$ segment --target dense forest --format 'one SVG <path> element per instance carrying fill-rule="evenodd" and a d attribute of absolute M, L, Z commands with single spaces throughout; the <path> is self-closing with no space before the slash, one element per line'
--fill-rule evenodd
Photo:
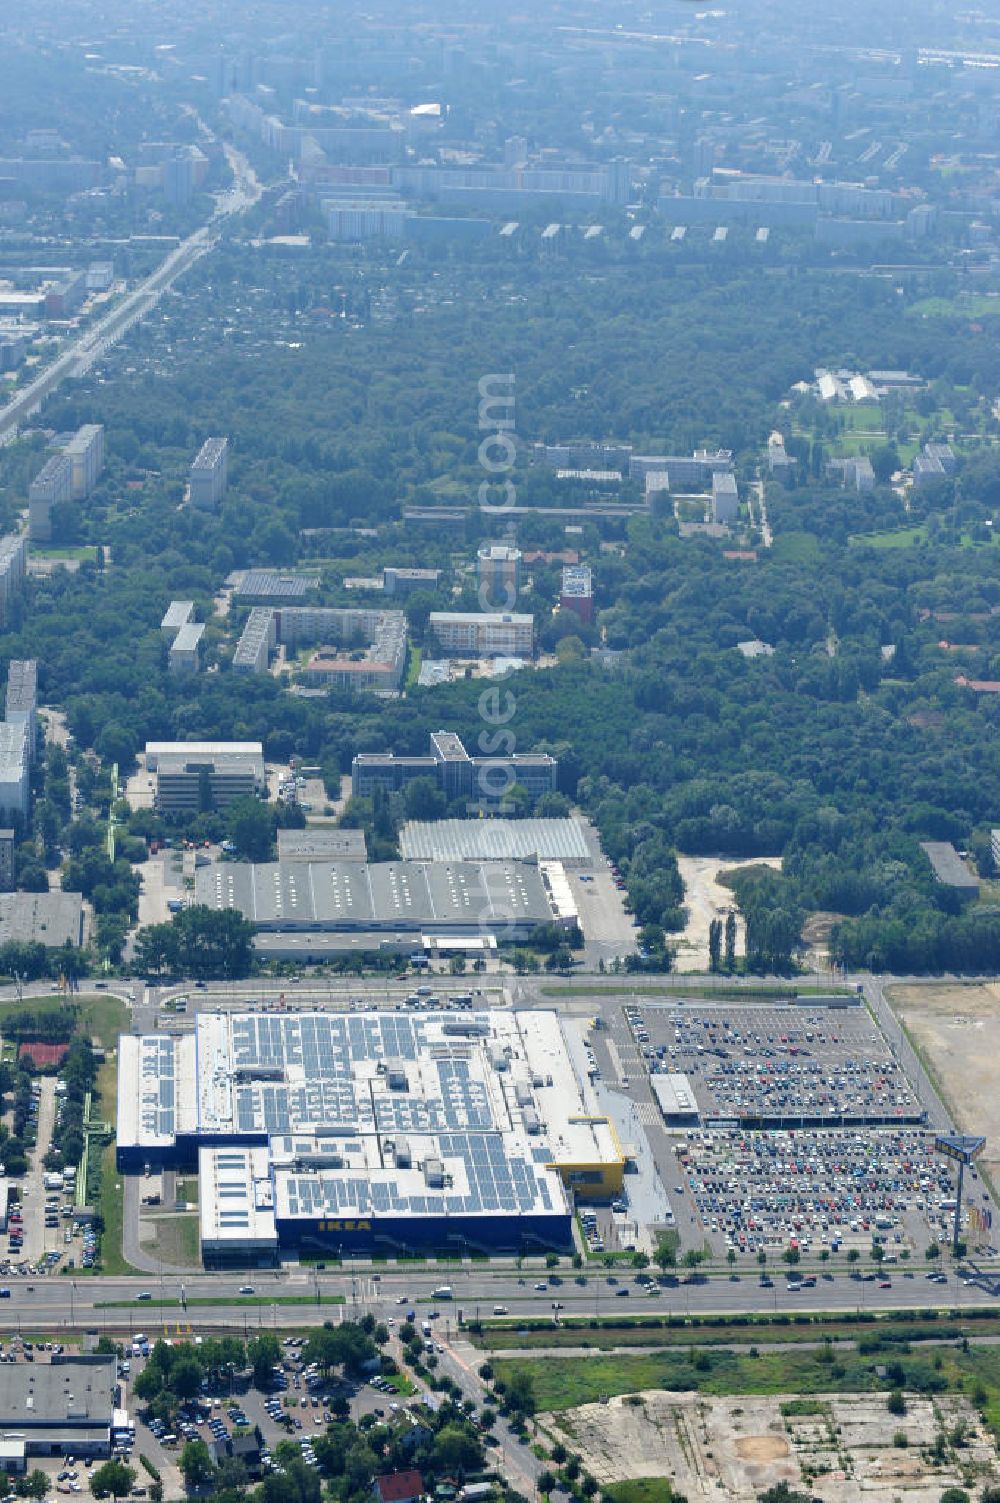
<path fill-rule="evenodd" d="M 754 474 L 767 434 L 790 419 L 781 404 L 791 386 L 822 363 L 910 367 L 972 406 L 989 390 L 998 321 L 914 316 L 887 281 L 769 265 L 763 276 L 736 262 L 727 277 L 650 253 L 640 279 L 613 249 L 510 266 L 493 250 L 419 266 L 330 247 L 287 256 L 233 242 L 200 266 L 99 374 L 66 389 L 45 413 L 53 429 L 95 419 L 106 424 L 109 468 L 89 504 L 63 519 L 69 541 L 96 550 L 78 569 L 33 582 L 14 627 L 0 642 L 3 657 L 38 656 L 45 701 L 64 706 L 78 747 L 127 767 L 147 738 L 263 737 L 269 755 L 319 761 L 332 794 L 358 749 L 424 750 L 429 731 L 446 725 L 476 744 L 478 683 L 409 690 L 399 701 L 291 695 L 278 679 L 230 673 L 234 623 L 213 615 L 215 594 L 234 567 L 314 561 L 322 569 L 324 598 L 342 599 L 342 577 L 377 561 L 437 565 L 460 592 L 484 521 L 464 513 L 480 482 L 477 382 L 484 371 L 514 371 L 519 501 L 554 505 L 551 479 L 529 460 L 532 441 L 570 437 L 615 438 L 659 452 L 721 444 L 733 450 L 741 476 Z M 791 487 L 766 486 L 775 546 L 731 556 L 717 539 L 681 537 L 673 517 L 652 513 L 603 526 L 586 520 L 573 542 L 594 565 L 599 622 L 590 630 L 555 610 L 559 570 L 537 565 L 523 599 L 559 664 L 513 681 L 516 747 L 558 753 L 561 791 L 594 816 L 658 964 L 683 902 L 674 852 L 784 858 L 783 876 L 738 885 L 759 965 L 788 965 L 805 914 L 833 916 L 833 954 L 847 966 L 984 969 L 1000 963 L 1000 908 L 983 905 L 960 917 L 935 885 L 918 841 L 946 838 L 972 850 L 989 876 L 988 829 L 1000 811 L 999 701 L 955 681 L 1000 676 L 1000 574 L 990 529 L 1000 496 L 996 451 L 986 445 L 968 456 L 957 480 L 920 497 L 911 517 L 888 482 L 863 495 L 836 488 L 790 435 L 803 464 Z M 213 671 L 182 681 L 167 676 L 158 622 L 174 596 L 196 600 Z M 232 488 L 217 516 L 180 507 L 189 457 L 208 432 L 230 434 Z M 93 842 L 73 859 L 110 913 L 135 912 L 126 871 L 104 870 Z M 40 440 L 29 438 L 0 455 L 0 503 L 12 514 Z M 455 503 L 456 525 L 443 534 L 400 523 L 402 504 Z M 559 516 L 536 514 L 517 523 L 522 546 L 565 547 Z M 881 547 L 880 533 L 919 523 L 907 546 Z M 417 645 L 434 598 L 408 605 Z M 65 813 L 43 798 L 54 850 Z M 737 645 L 751 638 L 773 650 L 748 660 Z M 597 644 L 613 651 L 610 668 L 589 657 Z M 104 940 L 121 951 L 121 936 L 109 917 Z"/>

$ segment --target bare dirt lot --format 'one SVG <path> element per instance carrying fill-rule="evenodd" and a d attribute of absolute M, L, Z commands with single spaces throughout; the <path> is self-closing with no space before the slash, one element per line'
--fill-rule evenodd
<path fill-rule="evenodd" d="M 971 984 L 898 986 L 886 993 L 927 1065 L 952 1116 L 962 1131 L 987 1135 L 987 1145 L 981 1162 L 995 1185 L 1000 1171 L 1000 1093 L 997 1089 L 997 1061 L 1000 1057 L 1000 981 Z"/>
<path fill-rule="evenodd" d="M 601 1484 L 645 1477 L 668 1477 L 677 1492 L 713 1503 L 750 1503 L 763 1491 L 782 1481 L 828 1503 L 854 1503 L 862 1495 L 876 1503 L 937 1503 L 946 1486 L 968 1486 L 970 1476 L 985 1483 L 1000 1475 L 996 1446 L 963 1396 L 907 1397 L 904 1416 L 890 1415 L 884 1394 L 818 1396 L 805 1401 L 779 1396 L 704 1397 L 698 1394 L 648 1391 L 542 1418 L 544 1427 L 564 1439 Z M 925 1449 L 943 1436 L 944 1461 L 935 1464 Z M 961 1449 L 947 1446 L 947 1436 L 961 1424 Z"/>
<path fill-rule="evenodd" d="M 719 875 L 750 865 L 766 865 L 780 870 L 781 858 L 756 858 L 752 861 L 678 855 L 678 867 L 685 886 L 684 905 L 688 914 L 687 926 L 676 942 L 675 971 L 687 973 L 706 971 L 709 967 L 709 927 L 714 918 L 723 920 L 730 909 L 736 910 L 733 892 L 719 882 Z M 745 953 L 745 924 L 737 911 L 736 955 L 741 956 Z"/>

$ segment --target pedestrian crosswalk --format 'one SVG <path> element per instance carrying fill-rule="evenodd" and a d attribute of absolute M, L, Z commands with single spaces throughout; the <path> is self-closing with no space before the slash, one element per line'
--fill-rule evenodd
<path fill-rule="evenodd" d="M 634 1106 L 640 1122 L 643 1126 L 655 1126 L 661 1119 L 657 1106 L 648 1102 L 639 1102 Z"/>

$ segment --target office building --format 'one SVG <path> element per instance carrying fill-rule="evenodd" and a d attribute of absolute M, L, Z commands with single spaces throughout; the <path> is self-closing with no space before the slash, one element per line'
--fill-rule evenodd
<path fill-rule="evenodd" d="M 191 622 L 194 617 L 195 606 L 193 601 L 172 600 L 161 622 L 161 636 L 165 642 L 173 642 L 181 628 Z"/>
<path fill-rule="evenodd" d="M 407 568 L 390 566 L 383 569 L 382 586 L 385 594 L 397 598 L 404 598 L 413 593 L 422 590 L 434 592 L 439 588 L 442 570 L 438 569 Z"/>
<path fill-rule="evenodd" d="M 571 1047 L 556 1012 L 495 1010 L 477 1013 L 199 1013 L 191 1034 L 124 1036 L 119 1041 L 117 1164 L 122 1173 L 148 1164 L 198 1169 L 202 1258 L 210 1266 L 270 1265 L 287 1253 L 326 1255 L 446 1251 L 508 1253 L 571 1248 L 573 1195 L 608 1201 L 621 1193 L 626 1158 L 613 1124 L 573 1061 Z"/>
<path fill-rule="evenodd" d="M 72 472 L 71 485 L 71 499 L 78 502 L 89 497 L 103 468 L 104 460 L 104 427 L 98 424 L 89 424 L 81 427 L 66 446 L 64 452 L 70 463 Z"/>
<path fill-rule="evenodd" d="M 936 882 L 952 890 L 962 903 L 974 901 L 979 895 L 979 880 L 962 859 L 951 842 L 929 841 L 919 843 L 929 862 Z"/>
<path fill-rule="evenodd" d="M 169 650 L 168 657 L 168 670 L 173 674 L 178 675 L 196 673 L 200 666 L 200 645 L 205 629 L 204 623 L 187 622 L 179 630 Z"/>
<path fill-rule="evenodd" d="M 794 462 L 787 452 L 781 434 L 776 432 L 771 435 L 768 441 L 768 466 L 770 474 L 778 481 L 785 484 L 790 483 L 794 473 Z"/>
<path fill-rule="evenodd" d="M 10 621 L 13 607 L 22 590 L 26 573 L 26 561 L 27 551 L 25 537 L 9 535 L 0 539 L 0 628 L 6 628 Z"/>
<path fill-rule="evenodd" d="M 54 1353 L 48 1363 L 0 1365 L 0 1441 L 3 1469 L 24 1472 L 29 1458 L 71 1456 L 79 1458 L 108 1458 L 117 1439 L 130 1431 L 127 1413 L 116 1407 L 117 1363 L 114 1355 L 74 1355 Z"/>
<path fill-rule="evenodd" d="M 732 471 L 732 451 L 720 450 L 715 451 L 695 450 L 691 456 L 665 455 L 631 455 L 629 461 L 629 478 L 644 483 L 653 474 L 667 476 L 665 488 L 672 492 L 703 493 L 711 488 L 713 474 Z"/>
<path fill-rule="evenodd" d="M 68 503 L 72 499 L 73 483 L 73 471 L 70 459 L 63 452 L 51 456 L 30 484 L 28 493 L 29 507 L 29 536 L 32 542 L 49 542 L 52 538 L 52 506 Z"/>
<path fill-rule="evenodd" d="M 382 199 L 374 198 L 358 199 L 347 196 L 324 200 L 322 205 L 326 218 L 329 238 L 334 241 L 359 241 L 384 238 L 402 239 L 413 213 L 401 199 L 393 197 Z"/>
<path fill-rule="evenodd" d="M 593 595 L 592 572 L 589 566 L 577 564 L 563 567 L 560 597 L 560 609 L 576 614 L 584 624 L 590 625 L 593 620 Z"/>
<path fill-rule="evenodd" d="M 15 866 L 14 853 L 16 834 L 12 828 L 0 829 L 0 892 L 13 892 L 15 881 Z"/>
<path fill-rule="evenodd" d="M 632 450 L 632 445 L 609 442 L 574 441 L 552 445 L 538 444 L 534 445 L 534 456 L 549 468 L 560 470 L 618 472 L 619 476 L 628 471 Z"/>
<path fill-rule="evenodd" d="M 25 743 L 29 760 L 33 762 L 37 749 L 37 706 L 38 702 L 37 679 L 37 662 L 33 660 L 12 660 L 9 666 L 5 705 L 5 721 L 11 724 L 22 724 L 25 729 Z"/>
<path fill-rule="evenodd" d="M 23 820 L 27 820 L 29 809 L 29 783 L 30 761 L 28 746 L 28 726 L 22 721 L 11 723 L 5 721 L 0 724 L 0 816 L 16 816 Z"/>
<path fill-rule="evenodd" d="M 156 779 L 155 803 L 162 812 L 196 811 L 206 803 L 213 808 L 223 808 L 237 798 L 266 794 L 267 788 L 261 742 L 149 742 L 145 748 L 146 768 Z"/>
<path fill-rule="evenodd" d="M 515 607 L 521 584 L 522 555 L 519 549 L 510 545 L 494 543 L 486 543 L 479 548 L 477 556 L 477 575 L 478 597 L 482 610 L 507 611 Z"/>
<path fill-rule="evenodd" d="M 271 607 L 257 606 L 251 610 L 236 648 L 232 663 L 233 671 L 241 673 L 264 673 L 268 670 L 271 654 L 276 646 L 276 613 Z"/>
<path fill-rule="evenodd" d="M 472 613 L 456 612 L 431 612 L 428 624 L 444 655 L 482 657 L 500 656 L 525 658 L 534 655 L 534 623 L 532 615 L 497 612 Z"/>
<path fill-rule="evenodd" d="M 199 509 L 215 510 L 226 493 L 228 481 L 228 439 L 224 437 L 209 437 L 204 443 L 192 464 L 189 474 L 189 499 L 192 506 Z"/>
<path fill-rule="evenodd" d="M 712 476 L 712 519 L 715 523 L 728 525 L 736 521 L 738 513 L 738 491 L 735 477 L 730 471 L 716 471 Z"/>
<path fill-rule="evenodd" d="M 521 786 L 534 798 L 557 788 L 559 761 L 545 753 L 513 753 L 506 756 L 470 756 L 460 738 L 452 732 L 440 731 L 431 735 L 429 753 L 424 756 L 397 755 L 393 753 L 358 753 L 352 761 L 352 793 L 359 797 L 371 797 L 377 788 L 396 793 L 417 777 L 427 777 L 436 783 L 449 801 L 459 798 L 488 802 L 500 800 L 514 784 Z"/>

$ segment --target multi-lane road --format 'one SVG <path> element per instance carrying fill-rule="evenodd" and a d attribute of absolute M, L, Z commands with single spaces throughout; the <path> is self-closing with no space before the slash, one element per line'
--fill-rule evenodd
<path fill-rule="evenodd" d="M 15 437 L 20 426 L 35 414 L 49 395 L 68 377 L 83 375 L 139 320 L 146 316 L 157 304 L 165 291 L 197 261 L 217 244 L 224 221 L 242 212 L 259 198 L 261 189 L 250 164 L 230 146 L 227 153 L 234 175 L 232 187 L 218 196 L 212 218 L 169 253 L 155 270 L 74 341 L 26 387 L 20 391 L 0 411 L 0 445 Z"/>
<path fill-rule="evenodd" d="M 791 1313 L 808 1309 L 836 1312 L 941 1308 L 950 1310 L 999 1305 L 991 1277 L 967 1282 L 949 1268 L 947 1285 L 929 1284 L 919 1269 L 908 1279 L 895 1268 L 889 1289 L 842 1272 L 819 1277 L 817 1287 L 792 1293 L 777 1275 L 772 1288 L 761 1287 L 755 1274 L 735 1280 L 724 1274 L 705 1276 L 701 1282 L 660 1287 L 657 1297 L 650 1297 L 630 1269 L 577 1272 L 568 1269 L 552 1277 L 541 1270 L 495 1265 L 414 1270 L 385 1267 L 378 1273 L 360 1263 L 355 1270 L 320 1271 L 306 1268 L 142 1277 L 55 1277 L 15 1278 L 5 1285 L 12 1294 L 0 1301 L 0 1329 L 30 1328 L 42 1331 L 68 1327 L 131 1331 L 183 1327 L 298 1327 L 371 1313 L 382 1319 L 414 1310 L 419 1321 L 436 1309 L 440 1326 L 448 1333 L 457 1330 L 459 1309 L 467 1321 L 492 1318 L 498 1305 L 509 1318 L 582 1316 L 592 1318 L 645 1314 L 709 1315 Z M 450 1298 L 435 1297 L 443 1283 L 453 1290 Z M 249 1282 L 255 1293 L 241 1297 L 239 1290 Z"/>

